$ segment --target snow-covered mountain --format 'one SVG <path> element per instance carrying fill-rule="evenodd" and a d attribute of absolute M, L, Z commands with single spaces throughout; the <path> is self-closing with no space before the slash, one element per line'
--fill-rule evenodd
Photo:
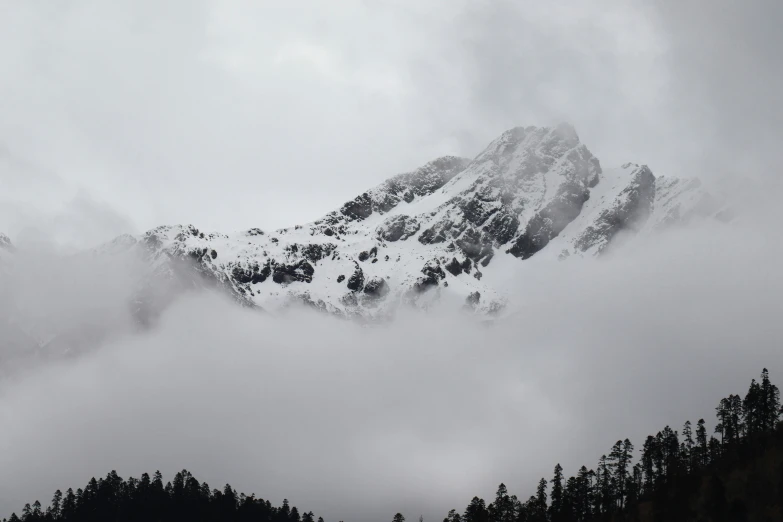
<path fill-rule="evenodd" d="M 345 316 L 384 317 L 402 302 L 425 308 L 435 300 L 449 299 L 480 312 L 498 311 L 510 297 L 488 277 L 497 258 L 515 256 L 520 263 L 544 250 L 560 257 L 600 255 L 622 230 L 649 234 L 674 222 L 715 214 L 719 208 L 697 180 L 656 178 L 648 167 L 629 163 L 615 169 L 604 169 L 568 124 L 553 128 L 517 127 L 502 134 L 474 159 L 441 157 L 411 172 L 398 175 L 362 194 L 315 222 L 274 231 L 255 228 L 231 234 L 205 232 L 191 225 L 162 226 L 139 237 L 124 236 L 103 248 L 106 252 L 141 247 L 155 275 L 187 285 L 209 283 L 227 290 L 243 304 L 273 311 L 294 302 L 304 302 L 328 312 Z"/>
<path fill-rule="evenodd" d="M 251 229 L 229 234 L 203 231 L 192 225 L 160 226 L 140 236 L 123 236 L 98 250 L 103 255 L 132 251 L 141 252 L 149 269 L 138 291 L 137 312 L 143 317 L 163 305 L 172 289 L 209 284 L 227 291 L 243 304 L 273 311 L 298 301 L 344 317 L 385 318 L 404 302 L 424 309 L 433 302 L 446 300 L 483 314 L 499 311 L 510 298 L 492 274 L 497 264 L 521 263 L 535 255 L 547 254 L 557 258 L 601 255 L 620 232 L 651 234 L 673 223 L 716 214 L 721 208 L 696 180 L 657 178 L 647 166 L 628 163 L 619 168 L 604 170 L 570 125 L 553 127 L 517 127 L 502 134 L 475 158 L 441 157 L 409 173 L 400 174 L 367 191 L 315 222 L 278 230 Z"/>

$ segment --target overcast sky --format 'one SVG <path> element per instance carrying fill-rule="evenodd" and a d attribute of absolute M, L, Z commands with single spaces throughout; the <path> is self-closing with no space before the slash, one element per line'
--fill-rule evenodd
<path fill-rule="evenodd" d="M 14 310 L 20 321 L 49 318 L 76 329 L 112 326 L 113 334 L 90 356 L 20 374 L 0 385 L 0 517 L 36 498 L 47 501 L 55 488 L 77 487 L 115 467 L 123 477 L 161 469 L 168 479 L 184 466 L 216 488 L 226 482 L 280 504 L 283 498 L 335 520 L 387 521 L 400 509 L 410 519 L 439 520 L 451 508 L 463 509 L 474 494 L 490 498 L 501 480 L 522 497 L 560 460 L 569 475 L 582 463 L 592 467 L 620 436 L 636 441 L 665 425 L 711 416 L 720 397 L 741 392 L 766 364 L 778 385 L 783 379 L 780 309 L 779 147 L 783 138 L 781 2 L 668 2 L 628 1 L 560 2 L 427 0 L 262 2 L 256 1 L 0 1 L 0 231 L 27 245 L 12 273 L 0 281 L 0 311 Z M 162 224 L 191 223 L 202 229 L 274 228 L 317 218 L 368 187 L 443 154 L 474 156 L 494 137 L 514 125 L 546 125 L 569 120 L 604 165 L 647 162 L 656 174 L 700 176 L 731 194 L 739 220 L 671 233 L 595 263 L 526 264 L 513 292 L 522 297 L 519 315 L 493 329 L 477 328 L 463 317 L 407 316 L 380 329 L 364 329 L 299 312 L 274 320 L 240 310 L 209 295 L 177 301 L 154 331 L 127 336 L 127 301 L 133 290 L 132 268 L 61 257 L 50 245 L 81 247 Z"/>
<path fill-rule="evenodd" d="M 393 174 L 410 170 L 442 154 L 474 156 L 493 138 L 509 127 L 570 121 L 603 164 L 648 163 L 657 174 L 694 175 L 722 180 L 758 174 L 758 153 L 778 146 L 782 109 L 775 99 L 783 89 L 777 50 L 782 46 L 775 25 L 781 11 L 780 2 L 652 2 L 607 0 L 563 3 L 491 0 L 360 0 L 279 2 L 187 0 L 75 1 L 65 3 L 4 1 L 0 18 L 0 183 L 0 229 L 16 237 L 41 233 L 65 243 L 94 244 L 122 232 L 140 232 L 161 224 L 192 223 L 205 229 L 275 228 L 312 220 Z"/>

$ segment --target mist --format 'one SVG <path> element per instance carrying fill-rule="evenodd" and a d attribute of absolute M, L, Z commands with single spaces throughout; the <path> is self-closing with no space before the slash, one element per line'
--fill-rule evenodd
<path fill-rule="evenodd" d="M 12 260 L 0 261 L 0 517 L 38 498 L 45 506 L 56 489 L 75 488 L 114 469 L 124 478 L 160 469 L 166 480 L 185 467 L 200 480 L 313 511 L 327 521 L 388 522 L 396 511 L 411 519 L 440 520 L 452 507 L 461 512 L 475 494 L 490 500 L 501 482 L 524 501 L 559 461 L 570 476 L 583 464 L 591 468 L 617 439 L 630 438 L 639 449 L 646 435 L 704 417 L 712 431 L 715 405 L 729 393 L 743 393 L 765 366 L 778 385 L 783 377 L 780 176 L 776 150 L 783 137 L 780 1 L 658 3 L 606 1 L 552 5 L 522 1 L 343 2 L 339 6 L 311 1 L 298 10 L 252 2 L 8 3 L 0 24 L 0 66 L 9 80 L 0 84 L 0 232 L 9 234 L 18 248 Z M 648 164 L 656 175 L 697 176 L 726 195 L 736 217 L 732 222 L 701 222 L 622 242 L 601 258 L 555 262 L 543 251 L 526 262 L 498 254 L 491 275 L 511 296 L 506 311 L 492 322 L 443 307 L 421 312 L 400 308 L 394 321 L 369 327 L 296 307 L 280 315 L 243 308 L 212 292 L 157 289 L 169 304 L 149 327 L 138 327 L 133 304 L 146 268 L 136 258 L 95 256 L 88 249 L 118 236 L 169 223 L 193 223 L 205 230 L 266 229 L 314 220 L 397 172 L 409 171 L 442 154 L 474 157 L 493 137 L 516 125 L 547 125 L 569 120 L 605 168 L 630 161 Z M 38 348 L 22 348 L 28 336 Z"/>
<path fill-rule="evenodd" d="M 729 223 L 705 223 L 630 242 L 601 259 L 558 263 L 516 260 L 509 284 L 514 284 L 508 314 L 489 326 L 470 315 L 435 309 L 425 313 L 401 309 L 393 322 L 369 327 L 298 308 L 278 316 L 246 309 L 208 292 L 189 292 L 176 299 L 153 328 L 139 332 L 118 327 L 89 352 L 70 359 L 45 360 L 4 380 L 0 389 L 0 456 L 0 509 L 6 514 L 37 498 L 45 502 L 56 488 L 76 487 L 115 468 L 123 478 L 160 469 L 167 480 L 184 467 L 215 488 L 225 485 L 280 503 L 284 498 L 329 520 L 385 521 L 397 512 L 431 521 L 454 507 L 461 511 L 475 494 L 491 499 L 499 482 L 524 499 L 559 461 L 570 474 L 583 464 L 589 467 L 619 438 L 630 437 L 636 444 L 668 424 L 678 430 L 684 421 L 705 418 L 712 427 L 715 404 L 729 393 L 742 392 L 765 366 L 775 379 L 783 370 L 779 297 L 783 286 L 775 268 L 781 246 L 752 218 Z M 48 312 L 69 309 L 72 324 L 93 314 L 94 297 L 69 285 L 49 286 L 68 265 L 52 262 L 50 279 L 25 278 L 27 293 L 36 295 L 42 284 L 55 294 Z M 128 295 L 115 288 L 116 304 Z M 20 265 L 16 276 L 37 266 Z"/>

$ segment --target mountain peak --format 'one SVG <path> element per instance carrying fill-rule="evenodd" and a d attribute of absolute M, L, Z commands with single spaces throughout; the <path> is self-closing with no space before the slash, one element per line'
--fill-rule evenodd
<path fill-rule="evenodd" d="M 631 164 L 604 172 L 597 158 L 583 145 L 571 124 L 563 123 L 553 127 L 516 127 L 503 133 L 473 160 L 452 156 L 440 157 L 410 172 L 399 174 L 364 192 L 315 222 L 270 232 L 253 229 L 234 234 L 205 233 L 191 226 L 162 227 L 137 238 L 124 238 L 113 245 L 116 249 L 141 247 L 154 273 L 175 278 L 180 266 L 197 276 L 183 278 L 186 287 L 206 282 L 229 291 L 242 303 L 272 310 L 293 301 L 347 317 L 380 318 L 392 313 L 400 302 L 424 308 L 440 298 L 478 312 L 491 313 L 499 311 L 510 296 L 483 276 L 493 270 L 493 259 L 509 254 L 524 260 L 546 249 L 556 257 L 600 255 L 621 231 L 642 232 L 689 215 L 701 189 L 671 182 L 662 190 L 648 166 Z"/>
<path fill-rule="evenodd" d="M 580 142 L 576 131 L 570 124 L 562 123 L 555 127 L 538 127 L 534 126 L 522 127 L 515 127 L 506 131 L 490 143 L 488 147 L 477 157 L 476 161 L 502 161 L 507 158 L 524 155 L 553 160 L 562 156 L 569 151 L 576 148 L 586 149 Z"/>

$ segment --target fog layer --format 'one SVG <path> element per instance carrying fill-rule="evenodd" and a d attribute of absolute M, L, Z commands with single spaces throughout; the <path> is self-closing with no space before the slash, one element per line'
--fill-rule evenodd
<path fill-rule="evenodd" d="M 403 311 L 392 324 L 369 328 L 304 310 L 277 317 L 241 308 L 210 293 L 192 293 L 174 302 L 154 329 L 136 335 L 120 329 L 92 353 L 65 362 L 47 363 L 6 380 L 0 389 L 0 509 L 5 515 L 38 497 L 45 502 L 56 488 L 76 487 L 115 468 L 122 477 L 160 469 L 167 478 L 184 467 L 215 488 L 225 483 L 279 503 L 284 498 L 329 520 L 384 521 L 399 510 L 409 517 L 443 517 L 450 507 L 462 510 L 474 494 L 490 498 L 500 481 L 524 498 L 558 461 L 572 474 L 583 463 L 591 467 L 616 439 L 628 437 L 640 445 L 642 437 L 669 424 L 678 429 L 685 420 L 705 417 L 711 425 L 714 406 L 722 396 L 743 390 L 765 365 L 777 376 L 783 375 L 779 297 L 783 286 L 775 265 L 782 252 L 765 227 L 750 226 L 749 220 L 677 230 L 633 244 L 603 259 L 562 262 L 518 261 L 510 316 L 488 327 L 468 316 L 439 313 L 416 314 Z M 53 306 L 90 314 L 90 296 L 65 285 L 52 285 Z M 39 291 L 35 278 L 27 279 L 30 296 Z M 50 262 L 53 273 L 69 265 Z"/>

